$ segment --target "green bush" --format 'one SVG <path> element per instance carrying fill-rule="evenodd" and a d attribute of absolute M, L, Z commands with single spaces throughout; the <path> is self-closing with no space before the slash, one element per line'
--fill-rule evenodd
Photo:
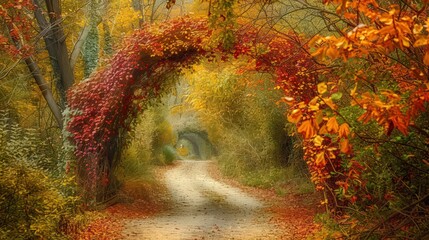
<path fill-rule="evenodd" d="M 72 216 L 77 198 L 72 196 L 66 196 L 65 193 L 73 193 L 72 183 L 74 179 L 66 178 L 54 178 L 53 176 L 60 176 L 60 170 L 54 163 L 55 157 L 49 154 L 45 147 L 46 145 L 36 130 L 22 128 L 8 117 L 8 113 L 0 110 L 0 233 L 0 239 L 64 239 L 61 229 L 67 220 L 66 219 Z"/>
<path fill-rule="evenodd" d="M 177 159 L 177 153 L 174 147 L 170 145 L 165 145 L 163 148 L 163 153 L 165 164 L 170 164 L 175 160 Z"/>
<path fill-rule="evenodd" d="M 285 108 L 275 103 L 281 98 L 281 92 L 273 91 L 274 85 L 270 76 L 262 74 L 244 75 L 238 74 L 228 66 L 219 72 L 213 72 L 200 66 L 197 73 L 188 77 L 190 86 L 190 92 L 187 98 L 188 103 L 193 107 L 209 136 L 210 141 L 215 145 L 219 153 L 217 157 L 220 169 L 224 174 L 238 179 L 245 184 L 260 187 L 272 187 L 279 188 L 279 192 L 286 191 L 278 187 L 290 179 L 294 179 L 294 183 L 299 182 L 303 187 L 297 186 L 297 192 L 307 192 L 311 187 L 306 174 L 307 170 L 302 157 L 302 152 L 293 147 L 295 139 L 289 136 L 292 131 L 286 129 L 284 116 Z"/>

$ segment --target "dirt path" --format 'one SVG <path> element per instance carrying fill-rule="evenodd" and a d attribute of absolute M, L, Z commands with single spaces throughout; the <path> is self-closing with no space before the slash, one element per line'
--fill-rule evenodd
<path fill-rule="evenodd" d="M 171 210 L 154 218 L 132 220 L 126 223 L 124 233 L 125 239 L 282 239 L 286 237 L 275 224 L 270 223 L 271 215 L 264 212 L 264 203 L 236 188 L 217 181 L 209 176 L 207 170 L 209 161 L 194 161 L 187 160 L 179 162 L 178 166 L 166 172 L 165 177 L 165 183 L 171 195 L 173 206 Z"/>

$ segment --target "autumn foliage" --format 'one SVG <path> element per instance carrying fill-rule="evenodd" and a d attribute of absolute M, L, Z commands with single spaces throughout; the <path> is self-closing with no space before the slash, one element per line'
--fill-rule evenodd
<path fill-rule="evenodd" d="M 124 40 L 117 53 L 87 79 L 72 87 L 63 103 L 69 107 L 64 112 L 67 132 L 73 145 L 77 162 L 68 162 L 67 171 L 76 170 L 84 200 L 93 204 L 112 182 L 112 171 L 116 165 L 112 156 L 120 134 L 129 131 L 136 116 L 144 110 L 149 102 L 166 92 L 182 71 L 203 59 L 211 61 L 227 61 L 233 57 L 249 64 L 242 69 L 272 74 L 277 89 L 284 94 L 280 102 L 287 105 L 286 119 L 296 128 L 294 134 L 301 136 L 305 162 L 316 189 L 325 193 L 322 202 L 330 214 L 350 229 L 337 235 L 346 238 L 361 236 L 407 237 L 415 234 L 419 238 L 429 231 L 428 221 L 429 149 L 429 2 L 425 0 L 322 0 L 320 5 L 305 5 L 311 1 L 305 1 L 304 6 L 315 6 L 311 11 L 318 10 L 326 28 L 332 32 L 321 31 L 319 36 L 304 37 L 297 33 L 278 30 L 283 28 L 259 28 L 235 16 L 234 1 L 212 1 L 209 19 L 185 17 L 157 24 L 145 25 Z M 3 0 L 0 6 L 1 27 L 0 40 L 0 51 L 5 54 L 8 61 L 38 59 L 40 43 L 49 29 L 40 30 L 34 15 L 45 8 L 35 6 L 32 0 Z M 266 6 L 284 1 L 256 1 L 252 3 Z M 8 77 L 10 67 L 3 63 L 2 78 Z M 40 12 L 44 16 L 53 16 L 52 13 Z M 168 1 L 168 7 L 173 7 L 174 1 Z"/>
<path fill-rule="evenodd" d="M 87 186 L 86 193 L 95 192 L 98 184 L 109 185 L 109 166 L 106 158 L 109 150 L 109 146 L 117 135 L 120 128 L 128 129 L 132 120 L 141 109 L 142 102 L 158 96 L 165 85 L 165 81 L 184 66 L 191 64 L 200 56 L 204 56 L 206 52 L 202 47 L 202 42 L 209 32 L 205 21 L 186 18 L 162 24 L 156 27 L 148 27 L 144 30 L 138 31 L 124 41 L 123 47 L 111 60 L 110 64 L 92 75 L 91 78 L 74 87 L 69 93 L 68 98 L 71 111 L 71 118 L 67 128 L 73 136 L 73 141 L 76 147 L 75 153 L 78 159 L 78 168 L 81 175 L 81 181 L 86 182 L 82 185 Z M 100 165 L 106 167 L 100 169 Z"/>
<path fill-rule="evenodd" d="M 6 52 L 8 55 L 16 57 L 27 57 L 33 53 L 33 47 L 32 43 L 33 37 L 32 33 L 34 28 L 32 19 L 28 15 L 34 8 L 34 3 L 30 0 L 26 0 L 22 1 L 4 1 L 0 6 L 0 18 L 4 19 L 5 24 L 9 30 L 8 35 L 0 34 L 0 46 L 1 50 Z"/>
<path fill-rule="evenodd" d="M 183 18 L 156 25 L 148 25 L 125 40 L 122 47 L 106 67 L 100 69 L 87 80 L 73 88 L 69 93 L 69 104 L 71 116 L 67 129 L 71 132 L 80 171 L 86 174 L 83 178 L 88 192 L 92 192 L 102 183 L 109 184 L 107 154 L 111 143 L 118 134 L 119 129 L 128 129 L 132 120 L 141 109 L 142 103 L 156 97 L 170 85 L 173 76 L 202 58 L 226 60 L 228 55 L 249 57 L 249 70 L 274 73 L 276 85 L 284 94 L 282 101 L 289 105 L 287 117 L 303 140 L 304 158 L 317 189 L 325 192 L 325 198 L 321 203 L 326 204 L 331 213 L 341 215 L 346 208 L 355 207 L 360 211 L 394 211 L 387 220 L 408 231 L 426 220 L 427 207 L 418 205 L 428 199 L 427 190 L 423 183 L 427 180 L 428 154 L 427 103 L 429 99 L 428 67 L 429 63 L 427 2 L 394 4 L 381 3 L 373 0 L 361 1 L 324 1 L 336 5 L 336 12 L 347 27 L 334 36 L 314 36 L 308 46 L 296 35 L 284 36 L 242 25 L 234 30 L 235 41 L 232 47 L 225 48 L 211 42 L 211 31 L 206 20 L 201 19 Z M 409 221 L 403 223 L 397 222 L 400 211 L 394 212 L 395 205 L 411 211 Z M 345 221 L 352 225 L 356 219 L 345 216 Z M 374 229 L 367 231 L 371 234 L 382 225 L 373 224 Z M 390 181 L 380 189 L 376 183 Z M 389 172 L 377 175 L 377 171 L 385 171 L 387 165 Z M 403 206 L 408 201 L 412 201 L 411 205 Z M 394 161 L 407 162 L 399 164 Z"/>
<path fill-rule="evenodd" d="M 316 149 L 311 162 L 316 165 L 327 161 L 322 179 L 327 183 L 331 181 L 333 176 L 341 176 L 334 182 L 338 189 L 331 189 L 335 194 L 334 200 L 348 201 L 356 212 L 366 212 L 360 216 L 354 212 L 342 217 L 343 223 L 347 223 L 357 236 L 393 236 L 397 237 L 413 236 L 419 238 L 428 228 L 427 223 L 428 175 L 428 113 L 429 90 L 428 6 L 427 1 L 345 1 L 324 1 L 327 5 L 336 7 L 336 13 L 346 25 L 345 29 L 338 29 L 338 35 L 326 36 L 316 36 L 309 42 L 314 56 L 322 66 L 332 67 L 329 71 L 324 71 L 325 77 L 321 78 L 317 86 L 319 95 L 307 104 L 302 104 L 303 108 L 310 108 L 318 120 L 310 122 L 302 120 L 303 111 L 296 111 L 289 114 L 289 119 L 297 123 L 298 131 L 302 133 L 308 148 Z M 332 167 L 339 166 L 344 169 L 339 172 L 332 171 Z M 366 226 L 357 224 L 358 220 L 364 222 Z M 336 207 L 340 206 L 339 202 L 333 202 Z M 324 148 L 321 154 L 320 147 Z"/>

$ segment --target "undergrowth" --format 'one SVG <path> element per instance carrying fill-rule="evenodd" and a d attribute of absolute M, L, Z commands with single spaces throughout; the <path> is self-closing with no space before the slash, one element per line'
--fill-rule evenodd
<path fill-rule="evenodd" d="M 300 170 L 293 166 L 268 166 L 260 168 L 256 168 L 250 169 L 242 166 L 238 166 L 239 163 L 230 161 L 219 161 L 219 167 L 222 173 L 228 176 L 236 179 L 241 183 L 247 186 L 269 189 L 273 189 L 280 197 L 289 194 L 305 194 L 314 192 L 314 186 L 304 174 Z"/>
<path fill-rule="evenodd" d="M 10 117 L 10 113 L 0 110 L 0 235 L 0 239 L 65 239 L 70 238 L 88 224 L 91 214 L 84 214 L 77 210 L 81 200 L 75 194 L 75 182 L 74 177 L 64 174 L 64 170 L 56 164 L 58 157 L 48 150 L 46 141 L 37 130 L 21 127 Z"/>

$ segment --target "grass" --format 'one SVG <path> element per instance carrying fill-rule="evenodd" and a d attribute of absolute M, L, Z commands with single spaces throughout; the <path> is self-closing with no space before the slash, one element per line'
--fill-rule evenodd
<path fill-rule="evenodd" d="M 116 170 L 116 174 L 119 179 L 122 180 L 138 179 L 145 180 L 149 180 L 154 177 L 152 176 L 153 160 L 154 157 L 151 151 L 147 150 L 145 146 L 141 146 L 140 144 L 133 142 L 129 147 L 123 150 L 121 157 L 121 161 L 119 166 Z"/>
<path fill-rule="evenodd" d="M 280 166 L 272 166 L 260 167 L 251 169 L 244 167 L 236 162 L 226 161 L 220 161 L 219 166 L 222 173 L 239 181 L 243 184 L 248 186 L 269 189 L 274 189 L 279 196 L 283 196 L 289 194 L 302 194 L 311 193 L 315 191 L 314 185 L 310 181 L 308 177 L 299 170 L 293 166 L 282 167 Z"/>

